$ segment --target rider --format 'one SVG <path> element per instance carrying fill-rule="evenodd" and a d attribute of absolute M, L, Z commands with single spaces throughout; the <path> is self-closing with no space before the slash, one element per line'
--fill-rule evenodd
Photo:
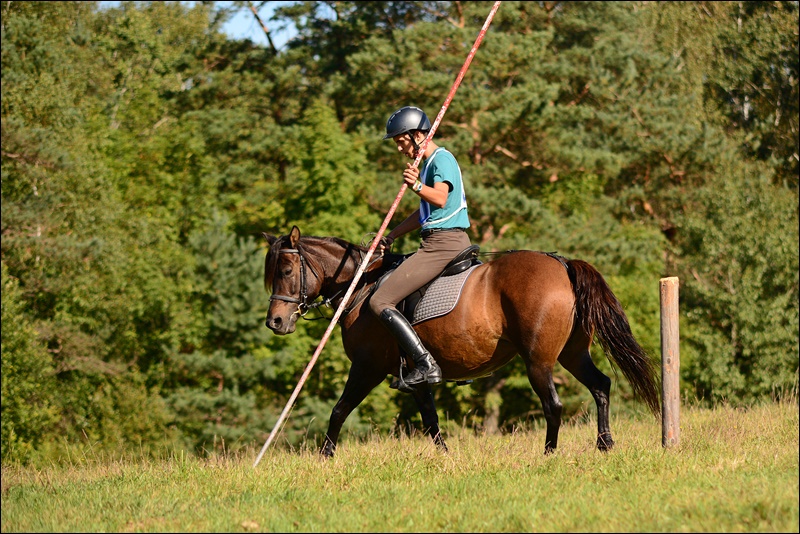
<path fill-rule="evenodd" d="M 470 226 L 461 171 L 455 158 L 449 151 L 430 140 L 423 154 L 424 162 L 420 170 L 409 163 L 403 173 L 403 180 L 420 198 L 419 208 L 380 240 L 380 253 L 400 236 L 420 228 L 421 245 L 416 252 L 404 260 L 373 294 L 370 300 L 370 308 L 397 340 L 400 346 L 414 361 L 416 367 L 402 378 L 409 386 L 421 383 L 437 384 L 442 381 L 441 369 L 421 342 L 414 329 L 396 307 L 403 299 L 435 278 L 454 257 L 471 245 L 466 229 Z M 431 123 L 425 113 L 417 107 L 406 106 L 393 113 L 387 121 L 385 139 L 392 139 L 401 153 L 410 159 L 415 159 L 431 127 Z"/>

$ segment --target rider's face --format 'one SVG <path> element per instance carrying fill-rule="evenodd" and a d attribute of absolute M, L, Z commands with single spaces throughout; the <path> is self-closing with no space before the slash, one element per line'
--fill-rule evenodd
<path fill-rule="evenodd" d="M 411 133 L 405 133 L 397 136 L 393 137 L 393 140 L 396 144 L 399 152 L 411 159 L 414 159 L 416 150 L 411 140 Z"/>

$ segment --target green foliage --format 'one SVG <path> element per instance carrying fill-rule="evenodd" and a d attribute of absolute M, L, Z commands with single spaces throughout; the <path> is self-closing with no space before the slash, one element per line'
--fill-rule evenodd
<path fill-rule="evenodd" d="M 2 380 L 2 394 L 0 401 L 2 428 L 2 461 L 25 461 L 44 438 L 58 415 L 53 394 L 53 361 L 25 313 L 23 299 L 16 280 L 8 276 L 6 265 L 2 263 Z"/>
<path fill-rule="evenodd" d="M 104 365 L 87 361 L 85 365 L 59 371 L 58 391 L 63 414 L 57 426 L 58 433 L 65 441 L 48 444 L 49 456 L 63 459 L 74 445 L 85 442 L 96 452 L 105 451 L 117 456 L 134 450 L 145 456 L 156 455 L 164 446 L 171 445 L 174 439 L 174 434 L 167 426 L 169 419 L 164 399 L 145 385 L 145 376 L 135 370 L 127 371 L 118 366 Z"/>
<path fill-rule="evenodd" d="M 413 103 L 435 117 L 489 11 L 492 2 L 305 2 L 279 6 L 268 27 L 294 24 L 299 34 L 280 51 L 224 37 L 221 24 L 245 3 L 126 2 L 101 10 L 95 2 L 8 2 L 2 5 L 2 98 L 3 459 L 61 458 L 86 440 L 93 449 L 120 452 L 180 444 L 200 453 L 243 448 L 266 437 L 323 335 L 327 321 L 303 322 L 291 337 L 272 336 L 263 324 L 268 302 L 263 287 L 263 232 L 280 235 L 297 223 L 304 233 L 363 242 L 378 228 L 399 188 L 405 162 L 382 136 L 387 116 L 398 107 Z M 585 2 L 547 3 L 506 1 L 502 4 L 435 136 L 460 159 L 470 206 L 471 238 L 486 252 L 522 249 L 552 251 L 595 264 L 620 299 L 636 336 L 654 358 L 658 351 L 658 278 L 675 275 L 681 278 L 682 380 L 700 400 L 744 404 L 790 391 L 798 373 L 797 2 Z M 491 432 L 537 423 L 541 411 L 518 359 L 491 377 L 466 387 L 439 387 L 437 403 L 448 424 L 465 424 Z M 320 439 L 350 368 L 335 329 L 284 430 L 288 444 Z M 412 399 L 381 385 L 349 418 L 346 429 L 356 436 L 420 423 Z M 590 394 L 561 368 L 555 375 L 568 418 L 593 410 Z M 614 409 L 634 411 L 628 388 L 601 353 L 593 352 L 597 365 L 614 379 Z M 398 207 L 398 221 L 417 206 L 411 195 Z M 396 248 L 411 252 L 417 241 L 409 235 Z"/>
<path fill-rule="evenodd" d="M 126 106 L 105 107 L 114 83 L 107 70 L 98 68 L 106 58 L 97 42 L 85 36 L 92 11 L 82 3 L 56 4 L 61 33 L 36 20 L 53 18 L 50 5 L 21 3 L 9 7 L 4 18 L 3 76 L 10 75 L 8 99 L 3 98 L 3 259 L 11 274 L 18 278 L 37 329 L 55 358 L 55 389 L 61 409 L 55 437 L 101 442 L 99 447 L 115 450 L 138 447 L 146 450 L 168 434 L 162 396 L 138 371 L 163 361 L 164 348 L 177 345 L 186 319 L 183 313 L 185 296 L 191 284 L 187 277 L 188 258 L 177 245 L 175 227 L 164 220 L 153 190 L 143 202 L 130 194 L 137 180 L 119 180 L 115 170 L 118 160 L 105 157 L 104 150 L 115 143 L 106 134 L 124 129 L 113 121 Z M 27 88 L 49 74 L 55 74 L 48 93 Z M 43 72 L 31 71 L 25 57 L 42 57 Z M 16 32 L 17 23 L 32 30 Z"/>
<path fill-rule="evenodd" d="M 704 113 L 708 120 L 721 124 L 736 140 L 745 158 L 766 162 L 774 171 L 773 182 L 797 191 L 800 172 L 798 120 L 800 116 L 798 86 L 800 63 L 798 56 L 798 2 L 748 2 L 694 2 L 690 4 L 658 3 L 650 12 L 652 33 L 665 51 L 680 59 L 680 67 L 686 66 L 686 89 L 703 97 Z"/>
<path fill-rule="evenodd" d="M 685 376 L 694 386 L 699 398 L 751 400 L 788 391 L 796 380 L 800 350 L 798 343 L 798 271 L 798 199 L 796 194 L 777 191 L 768 184 L 769 174 L 754 165 L 726 169 L 725 177 L 714 181 L 696 192 L 692 203 L 679 220 L 682 233 L 679 269 L 684 285 L 683 308 L 691 325 L 682 336 L 690 357 Z"/>
<path fill-rule="evenodd" d="M 363 234 L 372 229 L 377 220 L 365 200 L 375 183 L 374 176 L 365 157 L 363 142 L 341 132 L 332 109 L 321 101 L 316 101 L 307 110 L 290 141 L 293 149 L 289 155 L 292 170 L 286 176 L 292 187 L 286 192 L 284 228 L 290 229 L 293 224 L 298 224 L 307 235 L 334 235 L 357 243 Z"/>
<path fill-rule="evenodd" d="M 203 330 L 198 332 L 198 336 L 171 353 L 161 372 L 167 375 L 161 387 L 166 390 L 176 426 L 181 430 L 189 445 L 199 450 L 212 450 L 217 447 L 233 450 L 250 443 L 254 432 L 265 427 L 269 413 L 264 411 L 265 400 L 269 399 L 267 387 L 275 377 L 270 368 L 272 363 L 261 356 L 268 332 L 263 325 L 266 309 L 261 280 L 263 265 L 261 250 L 251 237 L 241 238 L 229 232 L 227 217 L 217 215 L 189 237 L 189 244 L 196 259 L 194 285 L 190 301 L 193 307 L 192 313 Z"/>

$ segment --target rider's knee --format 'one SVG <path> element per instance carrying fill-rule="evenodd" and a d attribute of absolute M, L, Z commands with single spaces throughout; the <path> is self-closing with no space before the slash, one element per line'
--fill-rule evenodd
<path fill-rule="evenodd" d="M 380 313 L 388 307 L 380 302 L 370 299 L 369 304 L 369 309 L 376 317 L 380 317 Z"/>

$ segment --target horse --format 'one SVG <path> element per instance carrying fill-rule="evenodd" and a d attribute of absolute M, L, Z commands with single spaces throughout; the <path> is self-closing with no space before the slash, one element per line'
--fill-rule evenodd
<path fill-rule="evenodd" d="M 592 393 L 597 409 L 597 450 L 606 451 L 615 446 L 608 421 L 611 380 L 596 367 L 588 351 L 594 337 L 608 358 L 619 367 L 631 385 L 635 397 L 658 416 L 660 393 L 655 381 L 655 365 L 632 334 L 626 313 L 600 273 L 587 262 L 537 251 L 521 250 L 507 252 L 476 266 L 465 281 L 458 301 L 450 313 L 415 324 L 415 330 L 442 370 L 445 381 L 467 381 L 489 375 L 519 355 L 523 359 L 530 384 L 541 401 L 546 424 L 545 455 L 557 450 L 562 407 L 553 379 L 553 368 L 557 361 Z M 265 325 L 279 336 L 294 333 L 298 318 L 322 303 L 333 304 L 338 310 L 369 249 L 336 237 L 303 236 L 296 225 L 288 235 L 278 237 L 263 233 L 269 245 L 265 259 L 264 288 L 271 296 Z M 405 256 L 388 252 L 375 258 L 365 267 L 338 320 L 344 348 L 351 365 L 343 392 L 331 412 L 328 429 L 319 452 L 323 457 L 333 458 L 342 425 L 354 409 L 388 376 L 401 376 L 402 355 L 395 340 L 365 303 L 376 282 Z M 441 450 L 448 451 L 441 433 L 432 388 L 425 382 L 410 390 L 420 412 L 424 431 Z"/>

